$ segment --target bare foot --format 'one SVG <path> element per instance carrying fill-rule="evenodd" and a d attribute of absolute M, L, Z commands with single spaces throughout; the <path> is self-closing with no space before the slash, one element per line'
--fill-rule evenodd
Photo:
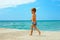
<path fill-rule="evenodd" d="M 41 32 L 39 32 L 39 35 L 41 35 Z"/>
<path fill-rule="evenodd" d="M 31 36 L 32 36 L 32 34 L 28 34 Z"/>

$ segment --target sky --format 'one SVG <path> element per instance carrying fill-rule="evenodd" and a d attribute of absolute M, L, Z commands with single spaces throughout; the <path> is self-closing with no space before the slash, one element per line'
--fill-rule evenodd
<path fill-rule="evenodd" d="M 31 20 L 32 14 L 31 15 L 31 10 L 32 8 L 36 8 L 37 12 L 36 13 L 36 19 L 39 20 L 60 20 L 60 0 L 0 0 L 0 20 Z"/>

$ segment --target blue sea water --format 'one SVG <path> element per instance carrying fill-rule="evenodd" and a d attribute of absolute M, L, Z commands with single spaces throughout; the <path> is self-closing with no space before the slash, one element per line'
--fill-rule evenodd
<path fill-rule="evenodd" d="M 18 21 L 0 21 L 0 28 L 6 28 L 17 29 L 21 29 L 30 30 L 30 28 L 32 24 L 33 23 L 29 20 L 20 20 Z M 38 29 L 42 30 L 53 31 L 60 31 L 60 20 L 38 20 L 37 23 L 37 25 L 36 25 Z"/>

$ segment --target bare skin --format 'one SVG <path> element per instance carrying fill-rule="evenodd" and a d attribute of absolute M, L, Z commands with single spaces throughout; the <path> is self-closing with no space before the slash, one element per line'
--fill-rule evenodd
<path fill-rule="evenodd" d="M 39 36 L 41 32 L 40 32 L 36 26 L 37 25 L 32 24 L 30 34 L 31 36 L 33 32 L 33 27 L 39 34 Z M 32 22 L 36 23 L 36 15 L 34 11 L 32 11 Z"/>

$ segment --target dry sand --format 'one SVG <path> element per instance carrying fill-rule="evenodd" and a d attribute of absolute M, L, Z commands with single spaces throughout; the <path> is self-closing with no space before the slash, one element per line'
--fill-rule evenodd
<path fill-rule="evenodd" d="M 0 40 L 60 40 L 60 31 L 41 31 L 41 35 L 39 36 L 37 31 L 34 31 L 32 36 L 29 35 L 29 30 L 23 30 L 11 29 L 5 29 L 1 28 L 0 31 Z"/>

